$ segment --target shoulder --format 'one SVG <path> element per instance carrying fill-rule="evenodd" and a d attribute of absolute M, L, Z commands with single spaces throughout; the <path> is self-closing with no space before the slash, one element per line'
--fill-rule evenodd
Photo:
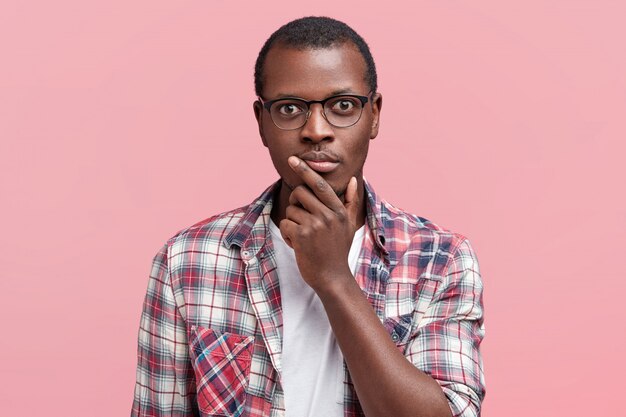
<path fill-rule="evenodd" d="M 465 236 L 440 225 L 428 219 L 409 212 L 397 207 L 385 200 L 381 200 L 381 219 L 384 225 L 386 236 L 396 240 L 422 240 L 425 238 L 432 240 L 437 240 L 442 243 L 453 244 L 459 244 L 466 240 Z"/>
<path fill-rule="evenodd" d="M 418 265 L 427 270 L 434 276 L 442 276 L 458 256 L 473 256 L 473 251 L 468 239 L 463 234 L 455 232 L 432 221 L 397 207 L 385 200 L 380 199 L 381 219 L 385 232 L 385 247 L 389 251 L 391 259 L 398 261 L 403 258 L 410 258 Z"/>
<path fill-rule="evenodd" d="M 180 264 L 186 259 L 193 262 L 205 259 L 198 254 L 216 254 L 220 252 L 222 247 L 229 251 L 234 244 L 239 247 L 251 237 L 262 237 L 267 219 L 271 211 L 273 197 L 280 185 L 280 180 L 271 185 L 259 196 L 249 204 L 208 217 L 180 230 L 167 240 L 164 246 L 167 257 L 171 259 L 180 254 L 185 256 L 177 257 Z"/>
<path fill-rule="evenodd" d="M 238 224 L 250 207 L 250 205 L 246 205 L 238 208 L 217 214 L 199 221 L 191 225 L 180 230 L 167 240 L 166 245 L 170 250 L 179 251 L 187 250 L 190 246 L 199 245 L 203 246 L 221 244 L 228 235 Z"/>

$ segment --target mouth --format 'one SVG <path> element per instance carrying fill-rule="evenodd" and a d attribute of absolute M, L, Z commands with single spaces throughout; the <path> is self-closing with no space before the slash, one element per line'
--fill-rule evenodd
<path fill-rule="evenodd" d="M 310 168 L 319 173 L 328 173 L 334 171 L 338 167 L 340 163 L 338 159 L 334 156 L 328 153 L 324 152 L 308 152 L 299 156 Z"/>
<path fill-rule="evenodd" d="M 317 172 L 322 173 L 328 173 L 336 169 L 339 165 L 339 163 L 337 162 L 317 161 L 305 160 L 305 163 L 311 168 Z"/>

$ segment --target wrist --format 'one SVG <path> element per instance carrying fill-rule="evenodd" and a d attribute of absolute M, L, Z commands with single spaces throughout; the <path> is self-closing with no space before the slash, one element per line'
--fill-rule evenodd
<path fill-rule="evenodd" d="M 360 290 L 356 281 L 348 267 L 347 270 L 332 274 L 326 279 L 322 280 L 322 284 L 313 288 L 324 304 L 327 301 L 333 300 L 346 295 L 355 288 Z"/>

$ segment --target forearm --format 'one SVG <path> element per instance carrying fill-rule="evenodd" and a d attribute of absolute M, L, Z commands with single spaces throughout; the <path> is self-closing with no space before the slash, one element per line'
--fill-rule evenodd
<path fill-rule="evenodd" d="M 367 417 L 399 416 L 450 417 L 451 412 L 445 396 L 436 381 L 409 362 L 396 347 L 353 277 L 351 275 L 333 280 L 333 284 L 318 292 L 339 345 L 342 351 L 361 405 Z"/>

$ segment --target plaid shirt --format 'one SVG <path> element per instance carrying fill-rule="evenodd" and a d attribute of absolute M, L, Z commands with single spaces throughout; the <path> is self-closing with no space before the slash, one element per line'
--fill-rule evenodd
<path fill-rule="evenodd" d="M 273 196 L 280 186 L 279 180 L 250 205 L 209 218 L 179 232 L 168 241 L 155 256 L 143 306 L 138 337 L 138 364 L 131 416 L 237 416 L 255 417 L 284 415 L 284 397 L 281 385 L 282 310 L 274 251 L 268 228 Z M 481 277 L 472 247 L 465 237 L 448 231 L 420 217 L 406 213 L 379 198 L 366 180 L 367 212 L 366 231 L 355 278 L 397 347 L 410 362 L 436 380 L 445 394 L 454 416 L 478 416 L 485 393 L 482 363 L 479 347 L 484 335 Z M 344 362 L 344 408 L 346 417 L 364 416 Z"/>

